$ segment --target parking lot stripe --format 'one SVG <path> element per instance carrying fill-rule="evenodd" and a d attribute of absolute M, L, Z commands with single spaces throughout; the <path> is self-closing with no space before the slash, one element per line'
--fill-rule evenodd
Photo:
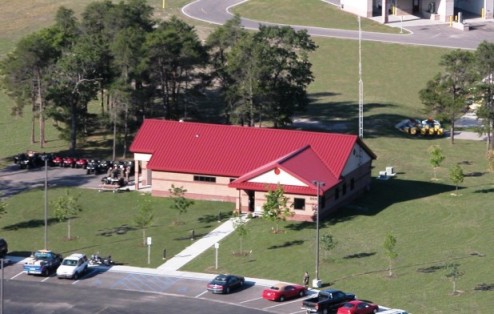
<path fill-rule="evenodd" d="M 10 280 L 14 279 L 24 273 L 24 271 L 22 271 L 9 279 L 12 279 Z"/>
<path fill-rule="evenodd" d="M 43 282 L 44 282 L 48 280 L 49 279 L 51 278 L 49 277 L 47 277 L 42 280 L 40 281 Z"/>
<path fill-rule="evenodd" d="M 196 298 L 200 298 L 201 297 L 208 292 L 206 289 L 205 291 L 194 297 Z"/>
<path fill-rule="evenodd" d="M 255 301 L 262 299 L 261 297 L 257 297 L 259 298 L 253 298 L 255 299 L 246 300 L 238 303 L 245 303 Z"/>
<path fill-rule="evenodd" d="M 293 300 L 288 302 L 281 302 L 271 306 L 263 308 L 263 310 L 267 310 L 281 306 L 294 303 L 299 302 L 301 302 L 301 300 L 295 299 L 297 300 Z"/>

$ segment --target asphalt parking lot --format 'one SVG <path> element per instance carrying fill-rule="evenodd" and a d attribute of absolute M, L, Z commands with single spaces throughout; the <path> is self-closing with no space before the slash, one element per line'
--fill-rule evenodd
<path fill-rule="evenodd" d="M 247 279 L 244 287 L 227 295 L 213 294 L 205 290 L 208 280 L 202 279 L 183 278 L 174 276 L 138 273 L 119 272 L 103 266 L 90 267 L 87 273 L 82 276 L 79 280 L 59 279 L 53 274 L 47 277 L 28 275 L 23 272 L 23 263 L 20 261 L 7 264 L 4 268 L 5 285 L 8 289 L 8 281 L 20 281 L 51 285 L 68 285 L 82 289 L 89 289 L 96 288 L 151 293 L 174 296 L 182 296 L 232 305 L 273 313 L 305 313 L 301 308 L 303 298 L 279 302 L 273 302 L 262 299 L 261 294 L 266 287 L 257 284 Z"/>

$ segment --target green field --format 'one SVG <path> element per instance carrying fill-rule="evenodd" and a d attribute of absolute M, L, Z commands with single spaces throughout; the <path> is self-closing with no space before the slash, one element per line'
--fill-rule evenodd
<path fill-rule="evenodd" d="M 388 181 L 373 180 L 371 191 L 364 197 L 322 224 L 321 234 L 331 233 L 338 242 L 338 246 L 326 256 L 322 250 L 321 277 L 325 284 L 356 293 L 360 297 L 382 304 L 406 309 L 413 313 L 490 313 L 494 291 L 475 291 L 475 287 L 482 283 L 494 285 L 494 277 L 490 269 L 493 261 L 492 231 L 494 227 L 492 207 L 493 179 L 485 158 L 486 146 L 484 142 L 457 140 L 454 146 L 446 139 L 430 139 L 410 138 L 394 130 L 394 124 L 407 117 L 424 117 L 423 108 L 418 98 L 418 92 L 439 70 L 439 57 L 449 51 L 443 49 L 363 42 L 362 51 L 365 114 L 364 123 L 364 141 L 378 156 L 373 169 L 374 177 L 387 166 L 394 166 L 398 176 Z M 288 222 L 284 224 L 285 233 L 273 235 L 269 223 L 256 219 L 248 223 L 249 233 L 243 244 L 245 250 L 253 250 L 251 255 L 244 257 L 233 256 L 232 252 L 240 249 L 238 236 L 234 235 L 222 241 L 220 248 L 220 271 L 240 273 L 246 276 L 300 282 L 305 269 L 314 277 L 315 233 L 314 224 Z M 122 235 L 111 233 L 123 224 L 131 225 L 138 196 L 134 193 L 114 194 L 82 190 L 85 210 L 73 222 L 73 231 L 77 238 L 71 241 L 64 240 L 66 226 L 50 219 L 49 238 L 50 246 L 63 252 L 83 249 L 88 254 L 98 251 L 102 254 L 112 254 L 115 260 L 135 265 L 145 265 L 144 247 L 140 246 L 140 230 L 130 230 Z M 318 50 L 311 55 L 315 79 L 309 90 L 312 103 L 303 118 L 319 121 L 330 127 L 344 126 L 345 130 L 356 134 L 358 123 L 358 42 L 317 38 Z M 17 195 L 8 200 L 8 211 L 1 219 L 2 236 L 7 238 L 12 250 L 24 254 L 42 245 L 42 190 Z M 169 223 L 176 215 L 170 213 L 165 199 L 156 199 L 160 213 L 149 232 L 157 248 L 152 257 L 152 268 L 160 263 L 161 247 L 167 247 L 169 256 L 191 241 L 185 239 L 192 228 L 196 228 L 196 234 L 207 232 L 215 223 L 200 222 L 199 217 L 212 217 L 220 208 L 225 214 L 233 208 L 230 204 L 197 202 L 185 225 L 175 226 Z M 3 54 L 11 49 L 18 38 L 38 27 L 49 25 L 53 10 L 48 10 L 48 4 L 63 2 L 38 1 L 36 6 L 25 0 L 15 6 L 24 10 L 6 11 L 8 3 L 0 2 L 0 20 L 11 29 L 0 28 L 0 50 Z M 0 157 L 7 157 L 27 149 L 37 149 L 29 143 L 30 122 L 29 111 L 23 118 L 12 118 L 7 114 L 12 103 L 4 94 L 0 94 L 0 106 L 4 113 L 0 118 L 0 124 L 5 139 L 0 145 Z M 319 10 L 320 1 L 282 1 L 291 5 L 280 6 L 282 14 L 273 17 L 273 21 L 283 22 L 283 16 L 296 16 L 295 24 L 308 24 L 309 15 L 295 14 L 303 9 Z M 381 246 L 388 231 L 398 239 L 394 278 L 387 277 L 387 260 Z M 433 172 L 427 150 L 432 145 L 440 145 L 447 159 L 438 170 L 439 181 L 432 181 Z M 186 266 L 184 270 L 212 272 L 215 251 L 211 249 Z M 445 276 L 444 264 L 457 263 L 464 274 L 458 281 L 457 288 L 463 292 L 457 296 L 451 296 L 452 284 Z M 448 168 L 459 162 L 466 175 L 457 196 L 453 196 L 455 188 L 448 179 Z M 250 18 L 261 19 L 251 7 L 280 4 L 280 0 L 252 0 L 235 10 Z M 64 150 L 67 146 L 51 131 L 48 150 Z M 167 11 L 179 13 L 179 7 L 188 1 L 167 1 Z M 62 1 L 69 7 L 81 10 L 88 1 Z M 29 24 L 29 16 L 38 15 L 36 27 Z M 197 23 L 197 29 L 206 32 L 209 26 Z M 310 25 L 316 25 L 322 19 L 310 17 Z M 162 1 L 151 1 L 153 5 L 160 10 Z M 50 200 L 60 191 L 53 190 Z"/>

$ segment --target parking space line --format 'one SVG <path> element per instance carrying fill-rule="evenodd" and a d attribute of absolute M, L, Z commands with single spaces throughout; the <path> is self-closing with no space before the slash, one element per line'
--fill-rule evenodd
<path fill-rule="evenodd" d="M 263 310 L 266 310 L 281 306 L 290 304 L 298 302 L 300 302 L 300 300 L 293 300 L 289 302 L 280 302 L 274 305 L 263 308 Z"/>
<path fill-rule="evenodd" d="M 195 296 L 195 298 L 200 298 L 201 297 L 208 292 L 206 289 L 205 291 Z"/>
<path fill-rule="evenodd" d="M 44 278 L 41 282 L 45 282 L 46 281 L 50 278 L 52 277 L 47 276 L 49 277 Z"/>
<path fill-rule="evenodd" d="M 249 302 L 256 301 L 262 299 L 261 297 L 257 297 L 259 298 L 253 298 L 255 299 L 246 300 L 238 303 L 240 303 L 240 304 Z"/>
<path fill-rule="evenodd" d="M 9 279 L 13 280 L 14 279 L 20 275 L 24 273 L 24 271 L 22 271 Z"/>

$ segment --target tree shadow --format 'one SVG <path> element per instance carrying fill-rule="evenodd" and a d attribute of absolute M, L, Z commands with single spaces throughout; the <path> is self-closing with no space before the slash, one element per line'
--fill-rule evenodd
<path fill-rule="evenodd" d="M 21 222 L 3 227 L 2 229 L 8 231 L 12 231 L 21 229 L 34 228 L 44 226 L 44 220 L 40 219 L 32 219 L 30 220 Z M 47 224 L 50 225 L 58 222 L 59 221 L 55 218 L 48 218 L 47 220 Z"/>
<path fill-rule="evenodd" d="M 229 211 L 225 212 L 218 212 L 218 214 L 216 215 L 211 214 L 202 216 L 197 219 L 199 223 L 205 223 L 220 222 L 224 220 L 225 219 L 229 219 L 231 216 L 231 212 Z"/>
<path fill-rule="evenodd" d="M 376 254 L 376 252 L 359 252 L 361 253 L 357 253 L 349 255 L 344 256 L 343 259 L 352 259 L 363 258 L 372 256 Z"/>
<path fill-rule="evenodd" d="M 306 241 L 302 240 L 296 240 L 292 241 L 287 241 L 280 245 L 274 245 L 267 248 L 269 249 L 276 249 L 289 247 L 297 245 L 301 245 Z"/>
<path fill-rule="evenodd" d="M 474 193 L 490 193 L 494 192 L 494 188 L 488 188 L 490 189 L 485 189 L 475 190 Z"/>
<path fill-rule="evenodd" d="M 437 271 L 446 269 L 446 265 L 434 265 L 436 266 L 432 266 L 423 268 L 419 268 L 418 267 L 417 272 L 426 273 L 433 273 Z"/>
<path fill-rule="evenodd" d="M 125 234 L 129 231 L 133 231 L 138 229 L 137 228 L 124 224 L 119 226 L 111 228 L 108 228 L 97 230 L 97 235 L 101 236 L 108 237 L 115 235 L 121 235 Z"/>

